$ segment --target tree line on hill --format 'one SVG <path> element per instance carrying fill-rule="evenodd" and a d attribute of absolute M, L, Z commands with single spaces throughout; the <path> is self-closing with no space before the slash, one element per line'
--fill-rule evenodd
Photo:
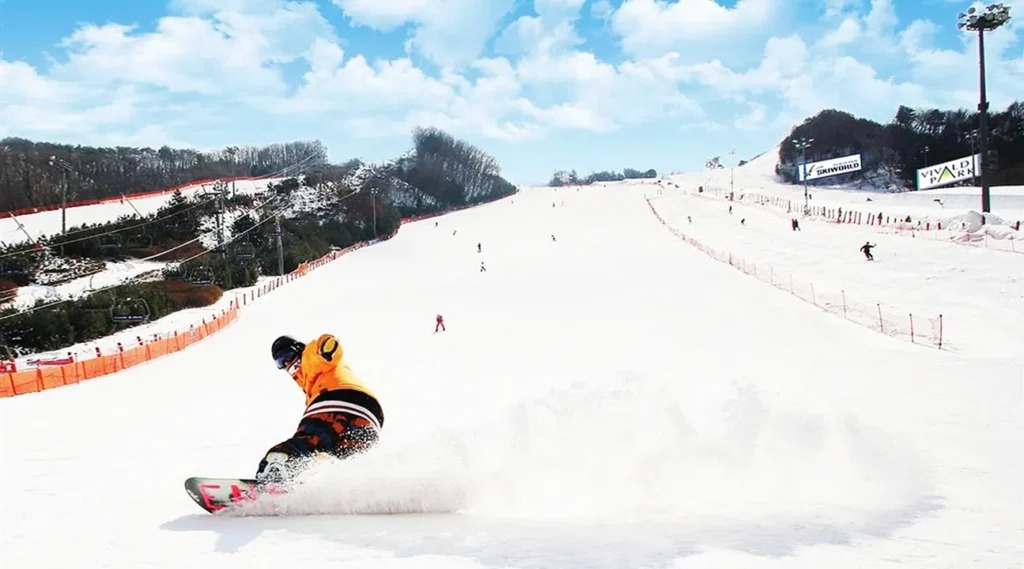
<path fill-rule="evenodd" d="M 37 236 L 37 242 L 0 246 L 0 305 L 12 301 L 18 287 L 41 283 L 56 284 L 86 275 L 109 262 L 139 259 L 168 262 L 168 267 L 125 284 L 54 305 L 43 299 L 27 310 L 0 308 L 0 356 L 50 351 L 104 336 L 138 324 L 144 307 L 147 319 L 157 319 L 177 310 L 211 305 L 228 289 L 254 285 L 261 276 L 279 275 L 276 224 L 279 220 L 284 273 L 335 250 L 394 233 L 403 217 L 489 201 L 514 193 L 516 187 L 502 177 L 496 160 L 476 147 L 436 129 L 417 129 L 413 136 L 413 149 L 389 164 L 372 168 L 355 159 L 341 164 L 320 164 L 306 173 L 268 184 L 266 192 L 254 195 L 232 193 L 229 184 L 219 182 L 189 198 L 177 191 L 159 211 L 145 216 L 125 216 L 107 223 L 69 227 L 66 235 Z M 319 206 L 301 206 L 300 190 L 318 192 Z M 42 275 L 70 268 L 79 267 L 62 278 Z M 353 175 L 362 169 L 369 174 L 361 179 Z M 120 310 L 126 318 L 112 318 Z M 86 155 L 93 149 L 80 149 Z"/>
<path fill-rule="evenodd" d="M 63 193 L 68 202 L 115 197 L 123 194 L 165 189 L 197 180 L 225 177 L 259 177 L 274 174 L 295 165 L 313 166 L 327 163 L 327 148 L 319 141 L 300 141 L 264 146 L 235 146 L 208 152 L 164 146 L 158 149 L 125 147 L 108 148 L 36 142 L 18 138 L 0 139 L 0 212 L 30 207 L 61 203 Z"/>
<path fill-rule="evenodd" d="M 901 105 L 889 123 L 882 124 L 834 109 L 822 111 L 794 128 L 781 144 L 776 172 L 787 182 L 797 183 L 801 152 L 795 142 L 803 138 L 813 138 L 806 151 L 807 162 L 822 160 L 860 153 L 862 161 L 862 171 L 815 180 L 809 183 L 839 184 L 877 177 L 881 173 L 889 176 L 903 189 L 915 189 L 917 169 L 978 153 L 978 113 L 964 110 L 915 109 Z M 993 185 L 1024 185 L 1024 103 L 1015 101 L 1002 111 L 990 112 L 988 120 L 988 182 Z"/>
<path fill-rule="evenodd" d="M 549 187 L 558 187 L 572 185 L 587 185 L 599 182 L 608 182 L 621 181 L 629 179 L 652 179 L 657 178 L 657 172 L 654 168 L 642 171 L 631 168 L 624 168 L 622 172 L 607 171 L 593 172 L 581 177 L 575 169 L 567 171 L 563 170 L 559 170 L 554 173 L 548 184 Z"/>

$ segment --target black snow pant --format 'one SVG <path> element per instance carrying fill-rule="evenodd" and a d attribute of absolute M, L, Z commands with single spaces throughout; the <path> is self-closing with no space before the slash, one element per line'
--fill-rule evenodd
<path fill-rule="evenodd" d="M 258 481 L 279 483 L 287 482 L 303 470 L 320 454 L 345 459 L 376 446 L 384 418 L 381 406 L 372 396 L 354 390 L 325 391 L 308 406 L 293 436 L 269 449 L 259 465 L 256 476 Z"/>

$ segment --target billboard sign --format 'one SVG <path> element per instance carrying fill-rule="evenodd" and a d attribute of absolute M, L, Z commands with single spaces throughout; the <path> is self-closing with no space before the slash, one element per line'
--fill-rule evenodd
<path fill-rule="evenodd" d="M 917 190 L 925 190 L 943 186 L 975 177 L 977 168 L 981 161 L 981 154 L 979 153 L 917 170 Z"/>
<path fill-rule="evenodd" d="M 803 166 L 799 170 L 799 181 L 812 180 L 859 171 L 862 167 L 861 154 L 856 154 L 832 159 L 809 163 Z"/>

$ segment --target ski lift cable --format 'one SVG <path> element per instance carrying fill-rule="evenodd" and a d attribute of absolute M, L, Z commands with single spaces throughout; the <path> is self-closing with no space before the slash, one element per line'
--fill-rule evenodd
<path fill-rule="evenodd" d="M 99 234 L 95 234 L 81 238 L 62 242 L 54 245 L 65 245 L 87 240 L 105 235 L 127 231 L 155 223 L 155 222 L 173 217 L 214 201 L 217 198 L 213 197 L 203 201 L 198 202 L 180 211 L 174 213 L 120 229 L 116 229 Z M 286 171 L 291 168 L 299 166 L 317 156 L 313 153 L 295 164 L 283 168 L 277 171 L 254 179 L 259 180 L 276 177 L 281 173 Z M 6 258 L 8 257 L 36 252 L 36 248 L 29 248 L 17 251 L 0 254 L 0 258 Z M 90 231 L 90 228 L 84 228 L 64 233 L 63 236 L 72 235 Z M 129 204 L 138 212 L 133 204 Z"/>
<path fill-rule="evenodd" d="M 183 210 L 124 228 L 116 229 L 83 237 L 55 243 L 53 246 L 65 245 L 84 241 L 95 238 L 127 231 L 141 227 L 188 212 L 193 209 L 213 201 L 213 197 L 212 199 L 203 202 L 199 202 Z M 0 254 L 0 258 L 4 258 L 37 252 L 37 249 L 33 247 L 11 252 Z M 64 235 L 72 235 L 90 231 L 90 228 L 84 228 L 65 233 Z"/>
<path fill-rule="evenodd" d="M 0 322 L 23 314 L 28 314 L 40 310 L 53 307 L 71 301 L 71 298 L 64 298 L 40 305 L 21 310 L 5 316 L 0 316 Z M 228 243 L 255 229 L 273 218 L 278 214 L 284 211 L 287 207 L 282 207 L 258 222 L 252 227 L 224 242 Z M 143 261 L 150 260 L 186 246 L 200 240 L 201 236 L 170 249 L 139 260 Z M 123 286 L 133 279 L 127 280 L 102 287 L 98 289 L 91 289 L 89 293 L 97 293 Z M 186 259 L 176 262 L 180 264 L 185 263 L 201 256 L 208 254 L 212 250 L 207 250 Z M 100 269 L 92 272 L 83 274 L 79 278 L 91 276 L 102 272 L 106 269 Z M 214 233 L 214 229 L 203 234 Z"/>
<path fill-rule="evenodd" d="M 217 198 L 210 198 L 210 199 L 196 203 L 180 211 L 161 217 L 123 228 L 108 231 L 58 243 L 53 244 L 54 247 L 88 240 L 127 231 L 155 223 L 161 220 L 170 218 L 184 213 L 213 201 Z M 0 259 L 30 253 L 37 252 L 37 248 L 33 248 L 0 254 Z M 248 214 L 265 207 L 276 200 L 276 198 L 257 206 L 255 206 L 243 212 L 243 215 Z M 89 229 L 81 229 L 67 234 L 89 231 Z M 188 243 L 194 242 L 194 239 Z"/>

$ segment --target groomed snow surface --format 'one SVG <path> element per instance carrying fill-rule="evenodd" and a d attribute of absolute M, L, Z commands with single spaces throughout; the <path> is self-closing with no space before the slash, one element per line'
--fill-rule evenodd
<path fill-rule="evenodd" d="M 81 567 L 582 568 L 1020 568 L 1024 552 L 1021 497 L 1024 478 L 1021 329 L 1008 324 L 1021 310 L 1021 274 L 1005 253 L 975 249 L 968 272 L 988 272 L 1007 289 L 1002 296 L 957 276 L 961 256 L 930 262 L 923 257 L 962 250 L 951 244 L 904 241 L 880 244 L 876 266 L 856 257 L 861 234 L 849 232 L 850 255 L 821 255 L 820 271 L 857 266 L 834 276 L 850 291 L 897 303 L 913 298 L 973 313 L 974 340 L 942 351 L 886 336 L 844 320 L 723 264 L 683 242 L 657 221 L 644 198 L 656 186 L 622 184 L 580 190 L 531 190 L 490 205 L 404 226 L 393 240 L 355 251 L 245 308 L 236 324 L 188 350 L 84 384 L 2 400 L 2 552 L 9 567 Z M 380 395 L 387 417 L 380 447 L 356 460 L 321 465 L 306 482 L 311 491 L 288 496 L 281 506 L 329 515 L 282 517 L 211 516 L 196 508 L 181 487 L 187 476 L 249 476 L 268 447 L 291 435 L 304 405 L 298 388 L 269 361 L 268 346 L 282 332 L 309 339 L 325 331 L 339 335 L 353 369 Z M 703 238 L 760 255 L 750 231 L 760 231 L 782 250 L 798 238 L 831 244 L 841 237 L 816 228 L 791 237 L 788 225 L 751 216 L 745 229 L 702 209 Z M 675 216 L 701 206 L 697 198 L 676 197 Z M 449 330 L 433 335 L 436 313 L 443 314 Z M 807 259 L 791 257 L 794 271 Z"/>

